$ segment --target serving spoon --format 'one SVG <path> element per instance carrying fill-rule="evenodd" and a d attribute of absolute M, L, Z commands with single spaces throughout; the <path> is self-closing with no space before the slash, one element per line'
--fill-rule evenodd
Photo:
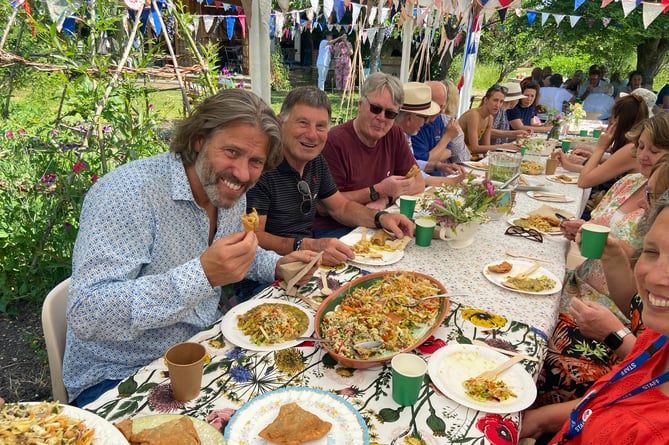
<path fill-rule="evenodd" d="M 373 349 L 381 347 L 384 343 L 380 341 L 367 341 L 361 342 L 353 345 L 353 349 Z M 334 340 L 330 340 L 313 337 L 298 337 L 294 340 L 301 341 L 311 341 L 321 343 L 334 343 Z"/>
<path fill-rule="evenodd" d="M 332 294 L 333 290 L 328 287 L 327 279 L 327 275 L 326 272 L 321 270 L 320 273 L 322 284 L 321 294 L 326 297 Z"/>
<path fill-rule="evenodd" d="M 408 296 L 405 297 L 405 301 L 397 301 L 401 306 L 410 307 L 414 307 L 418 305 L 422 301 L 431 299 L 440 298 L 456 297 L 471 296 L 468 294 L 450 294 L 444 293 L 442 294 L 438 294 L 419 298 L 415 298 Z"/>

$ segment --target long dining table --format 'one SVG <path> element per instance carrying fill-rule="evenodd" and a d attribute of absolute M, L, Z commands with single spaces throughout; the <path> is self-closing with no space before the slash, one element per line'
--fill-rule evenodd
<path fill-rule="evenodd" d="M 222 432 L 235 420 L 235 415 L 263 423 L 269 417 L 267 409 L 248 413 L 251 402 L 282 390 L 311 388 L 345 401 L 339 412 L 326 395 L 318 399 L 325 403 L 332 403 L 335 419 L 344 410 L 353 410 L 356 416 L 336 426 L 335 438 L 313 443 L 380 444 L 517 444 L 521 423 L 521 412 L 492 413 L 467 407 L 445 396 L 428 377 L 414 406 L 401 407 L 391 397 L 391 370 L 389 362 L 366 369 L 348 368 L 338 364 L 322 347 L 311 341 L 300 343 L 286 352 L 271 351 L 255 352 L 236 345 L 221 330 L 222 319 L 190 340 L 204 344 L 210 359 L 205 366 L 199 397 L 188 402 L 178 402 L 172 397 L 166 365 L 162 357 L 145 366 L 85 408 L 112 422 L 156 414 L 185 414 L 208 422 Z M 532 198 L 524 191 L 517 191 L 512 213 L 487 222 L 480 227 L 473 243 L 467 248 L 453 249 L 442 239 L 434 239 L 429 247 L 420 247 L 411 242 L 406 247 L 400 260 L 390 265 L 350 264 L 325 269 L 330 287 L 344 286 L 359 276 L 379 271 L 412 271 L 429 275 L 442 283 L 453 297 L 443 322 L 427 341 L 412 351 L 427 360 L 445 345 L 482 341 L 491 346 L 515 351 L 537 359 L 520 362 L 536 382 L 546 350 L 547 340 L 556 325 L 561 292 L 545 295 L 523 294 L 496 284 L 483 275 L 486 264 L 512 260 L 507 250 L 545 259 L 542 266 L 561 280 L 565 271 L 565 261 L 570 242 L 560 235 L 543 235 L 543 243 L 504 234 L 514 218 L 524 216 L 546 204 L 564 213 L 578 217 L 586 194 L 577 185 L 549 181 L 545 175 L 528 176 L 532 184 L 544 184 L 547 190 L 567 197 L 568 202 L 543 202 Z M 278 282 L 256 294 L 252 300 L 277 299 L 294 303 L 312 311 L 302 300 L 288 295 Z M 298 292 L 316 300 L 320 295 L 321 277 L 317 274 Z M 230 445 L 268 443 L 251 434 L 229 440 Z M 302 397 L 300 392 L 289 397 Z M 559 169 L 555 174 L 567 173 Z"/>

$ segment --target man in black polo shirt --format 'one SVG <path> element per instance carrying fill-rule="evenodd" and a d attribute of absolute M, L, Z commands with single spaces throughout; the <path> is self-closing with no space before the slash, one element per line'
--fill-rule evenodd
<path fill-rule="evenodd" d="M 302 249 L 324 252 L 322 263 L 328 265 L 336 265 L 354 257 L 354 249 L 335 238 L 311 238 L 311 231 L 317 205 L 321 205 L 339 223 L 353 227 L 360 226 L 385 228 L 399 238 L 413 235 L 413 223 L 403 215 L 379 211 L 347 199 L 338 191 L 325 160 L 321 154 L 327 139 L 331 114 L 331 107 L 327 95 L 315 87 L 307 86 L 292 90 L 285 98 L 280 114 L 285 159 L 276 169 L 264 173 L 254 187 L 247 192 L 247 209 L 255 208 L 261 217 L 256 233 L 261 247 L 283 254 Z"/>

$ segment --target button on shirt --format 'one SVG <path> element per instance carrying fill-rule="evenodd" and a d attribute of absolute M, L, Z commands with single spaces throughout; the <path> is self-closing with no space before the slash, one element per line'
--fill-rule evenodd
<path fill-rule="evenodd" d="M 119 380 L 134 374 L 138 369 L 164 354 L 170 346 L 188 339 L 218 319 L 221 315 L 218 309 L 221 287 L 211 288 L 198 257 L 208 248 L 209 219 L 205 210 L 196 204 L 182 162 L 172 152 L 159 155 L 125 164 L 104 176 L 88 193 L 82 209 L 79 231 L 73 253 L 73 272 L 67 307 L 68 327 L 63 376 L 70 400 L 74 400 L 82 391 L 106 379 Z M 216 239 L 242 230 L 240 215 L 245 211 L 246 203 L 243 196 L 231 209 L 218 209 Z M 273 281 L 278 254 L 258 248 L 255 260 L 246 278 L 264 282 Z"/>

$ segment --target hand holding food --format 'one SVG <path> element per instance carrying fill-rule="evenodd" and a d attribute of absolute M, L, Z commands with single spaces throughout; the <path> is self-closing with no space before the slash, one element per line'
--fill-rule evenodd
<path fill-rule="evenodd" d="M 259 217 L 257 212 L 254 207 L 251 213 L 241 215 L 242 224 L 246 232 L 251 232 L 256 230 L 258 226 L 259 222 Z"/>
<path fill-rule="evenodd" d="M 420 169 L 415 163 L 405 175 L 405 178 L 412 178 L 420 174 Z"/>
<path fill-rule="evenodd" d="M 237 232 L 214 241 L 212 245 L 200 256 L 200 261 L 205 274 L 212 286 L 219 286 L 239 282 L 246 276 L 253 263 L 258 243 L 257 237 L 251 232 Z"/>

